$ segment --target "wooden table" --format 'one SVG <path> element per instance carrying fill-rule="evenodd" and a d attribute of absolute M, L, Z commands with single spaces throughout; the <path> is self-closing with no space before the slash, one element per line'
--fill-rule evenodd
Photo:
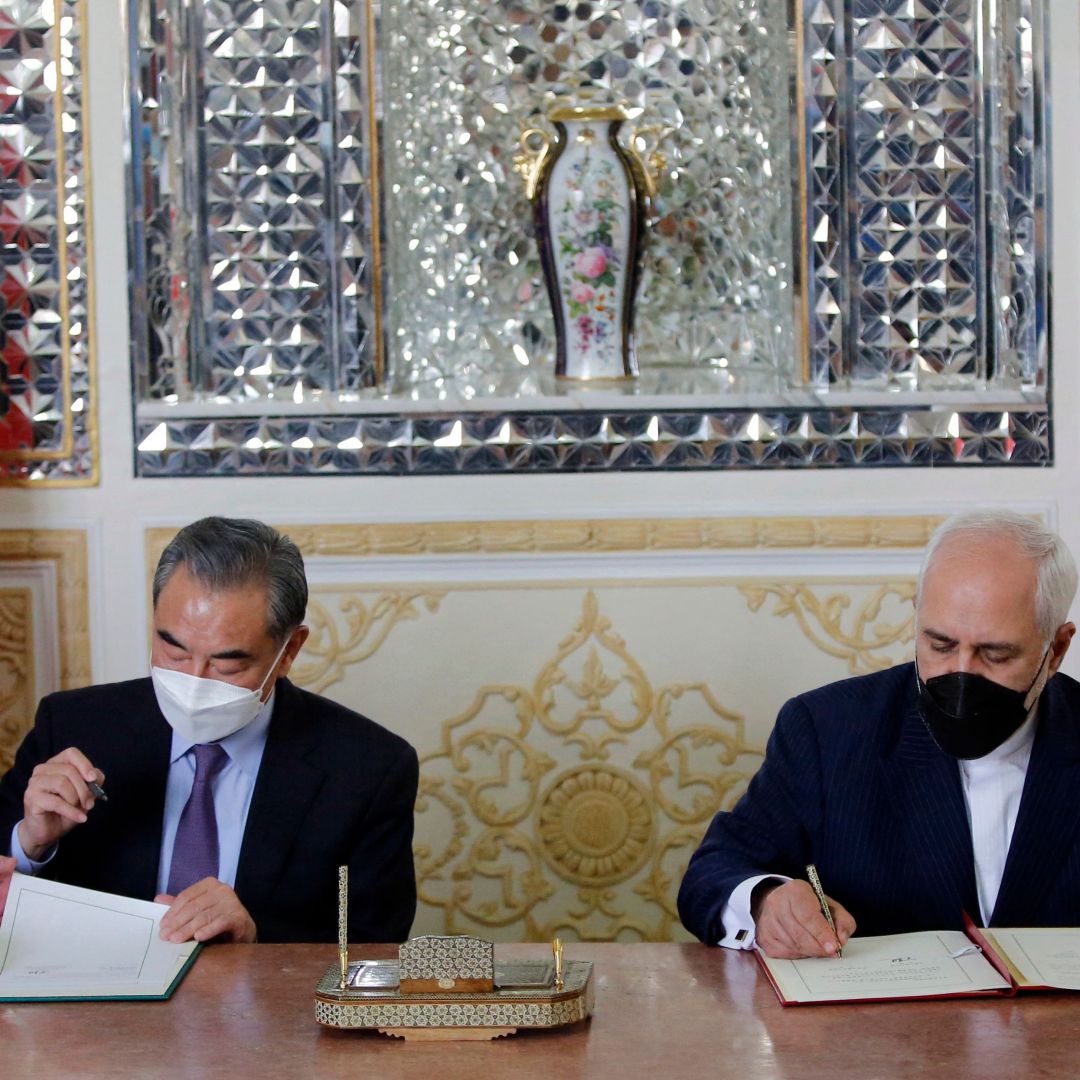
<path fill-rule="evenodd" d="M 489 1043 L 409 1043 L 372 1033 L 323 1030 L 313 1020 L 313 987 L 334 956 L 332 947 L 303 945 L 212 946 L 203 952 L 170 1002 L 0 1005 L 0 1076 L 5 1080 L 60 1077 L 123 1078 L 415 1077 L 433 1080 L 499 1080 L 518 1077 L 573 1078 L 789 1078 L 793 1080 L 877 1080 L 1074 1077 L 1080 1074 L 1080 994 L 1031 994 L 1014 999 L 781 1008 L 750 955 L 694 945 L 570 944 L 567 956 L 595 961 L 596 1007 L 592 1021 L 556 1032 L 525 1032 Z M 550 955 L 543 946 L 497 946 L 498 955 L 528 957 Z M 394 956 L 395 950 L 385 947 L 354 947 L 352 958 Z"/>

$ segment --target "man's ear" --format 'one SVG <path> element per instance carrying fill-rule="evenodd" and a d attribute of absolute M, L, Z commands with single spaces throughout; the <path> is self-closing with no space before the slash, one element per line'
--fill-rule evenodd
<path fill-rule="evenodd" d="M 310 633 L 309 628 L 305 625 L 301 625 L 294 630 L 283 652 L 278 665 L 277 677 L 283 677 L 287 675 Z"/>
<path fill-rule="evenodd" d="M 1051 656 L 1048 668 L 1048 677 L 1058 670 L 1067 652 L 1076 630 L 1076 625 L 1070 622 L 1062 625 L 1055 633 L 1051 646 Z"/>

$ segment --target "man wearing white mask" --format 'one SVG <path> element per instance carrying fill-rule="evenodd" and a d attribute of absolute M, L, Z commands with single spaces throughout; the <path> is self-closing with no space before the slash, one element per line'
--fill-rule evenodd
<path fill-rule="evenodd" d="M 0 845 L 9 845 L 18 870 L 77 885 L 170 903 L 161 934 L 172 941 L 331 941 L 337 937 L 337 866 L 350 866 L 350 940 L 399 941 L 406 937 L 416 908 L 411 844 L 418 771 L 416 753 L 404 740 L 356 713 L 295 687 L 285 677 L 309 633 L 303 623 L 308 591 L 300 552 L 289 539 L 257 521 L 207 517 L 181 530 L 161 556 L 155 575 L 151 678 L 50 695 L 42 701 L 33 727 L 0 785 Z"/>

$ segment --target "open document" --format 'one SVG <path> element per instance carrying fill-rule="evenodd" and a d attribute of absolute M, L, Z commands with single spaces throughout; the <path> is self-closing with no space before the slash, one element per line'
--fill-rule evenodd
<path fill-rule="evenodd" d="M 991 948 L 1007 962 L 1012 976 L 1019 989 L 1057 989 L 1080 990 L 1080 928 L 995 928 L 980 931 Z"/>
<path fill-rule="evenodd" d="M 178 945 L 160 940 L 159 925 L 167 906 L 14 874 L 0 930 L 0 1001 L 138 998 L 168 998 L 192 962 L 200 946 L 194 940 Z"/>
<path fill-rule="evenodd" d="M 962 931 L 942 931 L 850 939 L 844 946 L 842 960 L 837 957 L 776 960 L 757 952 L 783 1004 L 886 1000 L 1011 992 L 1011 985 Z"/>
<path fill-rule="evenodd" d="M 772 959 L 759 950 L 757 956 L 783 1004 L 800 1004 L 984 996 L 1011 996 L 1019 990 L 1038 989 L 1080 990 L 1080 928 L 1009 928 L 979 929 L 966 919 L 966 931 L 936 931 L 876 937 L 853 937 L 844 945 L 843 958 Z"/>

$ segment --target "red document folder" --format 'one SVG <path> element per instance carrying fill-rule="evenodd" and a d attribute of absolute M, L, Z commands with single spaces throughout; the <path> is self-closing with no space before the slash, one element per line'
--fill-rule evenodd
<path fill-rule="evenodd" d="M 1080 928 L 981 929 L 965 914 L 963 931 L 928 932 L 867 938 L 854 937 L 845 945 L 843 960 L 834 957 L 787 961 L 774 959 L 757 950 L 757 959 L 783 1005 L 854 1003 L 975 997 L 1011 997 L 1021 990 L 1080 989 Z"/>

